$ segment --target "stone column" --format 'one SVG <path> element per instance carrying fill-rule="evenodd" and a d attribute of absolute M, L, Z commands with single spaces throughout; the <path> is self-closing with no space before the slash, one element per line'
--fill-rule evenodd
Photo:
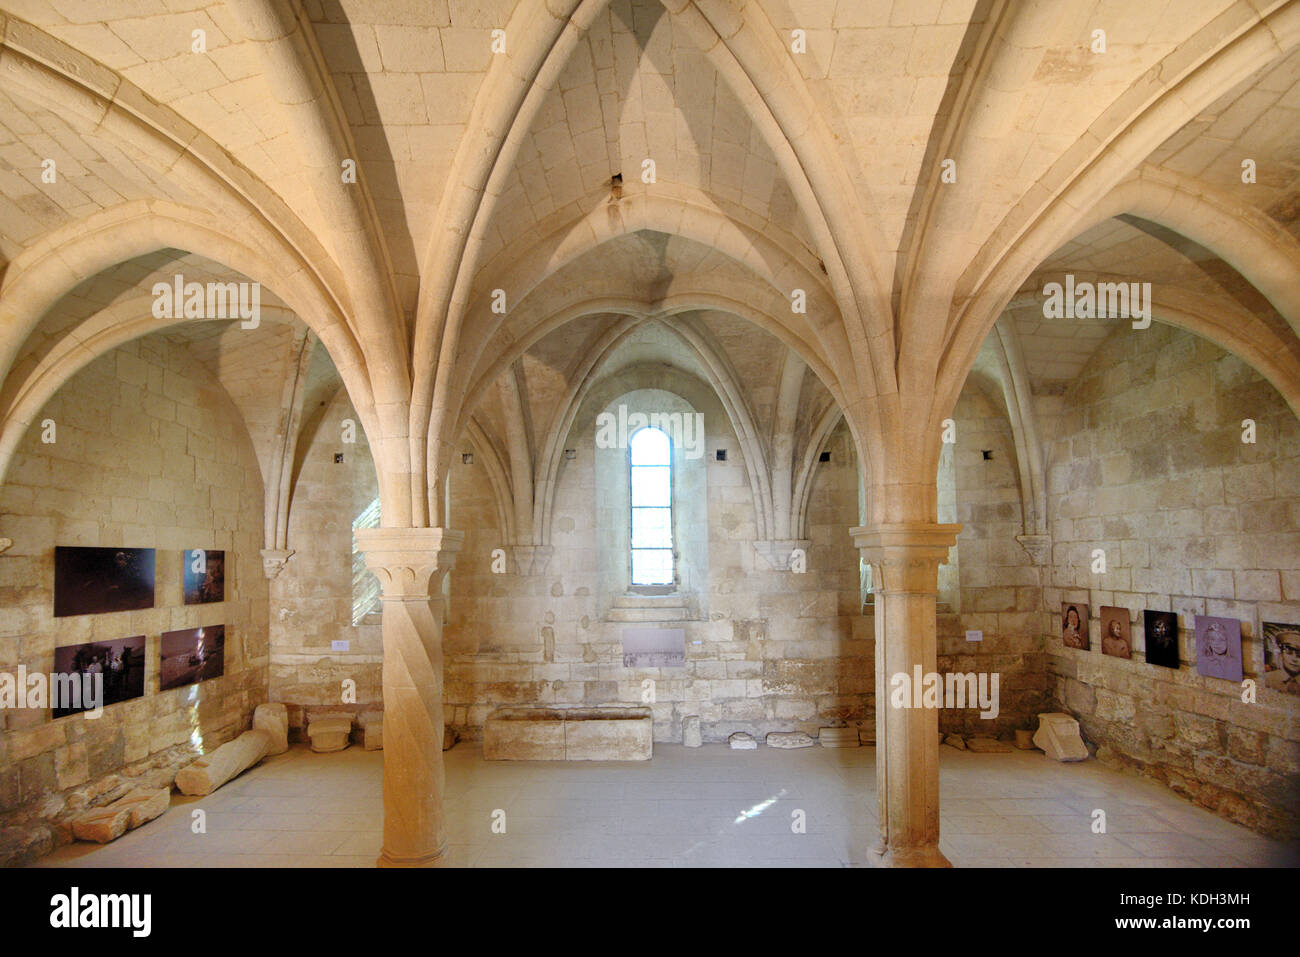
<path fill-rule="evenodd" d="M 879 865 L 901 867 L 951 867 L 939 850 L 938 713 L 934 708 L 894 708 L 890 702 L 890 677 L 902 672 L 911 684 L 916 665 L 924 675 L 936 671 L 936 620 L 939 565 L 945 562 L 961 528 L 960 524 L 900 523 L 850 530 L 863 558 L 872 566 L 874 587 L 878 816 L 881 840 L 874 851 Z"/>
<path fill-rule="evenodd" d="M 442 751 L 443 735 L 442 581 L 464 539 L 463 533 L 441 528 L 379 528 L 357 530 L 356 535 L 368 568 L 376 574 L 382 589 L 384 732 L 383 793 L 384 809 L 383 846 L 379 866 L 402 867 L 437 866 L 447 847 L 442 800 L 445 780 Z"/>

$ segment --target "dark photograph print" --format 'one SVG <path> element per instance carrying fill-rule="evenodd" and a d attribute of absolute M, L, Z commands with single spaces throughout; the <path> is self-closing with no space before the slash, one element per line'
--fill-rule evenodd
<path fill-rule="evenodd" d="M 1264 686 L 1268 689 L 1300 696 L 1300 625 L 1263 622 L 1262 629 L 1265 640 L 1264 645 L 1265 665 Z"/>
<path fill-rule="evenodd" d="M 1126 659 L 1131 658 L 1131 643 L 1129 609 L 1103 605 L 1100 610 L 1101 636 L 1101 649 L 1103 654 Z"/>
<path fill-rule="evenodd" d="M 1161 611 L 1144 610 L 1144 628 L 1147 663 L 1172 668 L 1179 668 L 1178 622 L 1176 613 Z"/>
<path fill-rule="evenodd" d="M 1082 650 L 1090 650 L 1090 644 L 1088 628 L 1088 605 L 1084 603 L 1072 602 L 1062 602 L 1062 640 L 1066 647 Z"/>
<path fill-rule="evenodd" d="M 224 625 L 215 625 L 192 629 L 164 632 L 161 637 L 160 691 L 164 691 L 204 681 L 224 675 Z"/>
<path fill-rule="evenodd" d="M 224 550 L 187 549 L 182 554 L 183 603 L 187 605 L 220 602 L 225 601 L 224 588 Z"/>
<path fill-rule="evenodd" d="M 1197 615 L 1195 619 L 1197 670 L 1200 675 L 1240 682 L 1243 677 L 1240 624 L 1239 620 Z"/>
<path fill-rule="evenodd" d="M 155 567 L 155 549 L 80 547 L 55 546 L 54 617 L 115 612 L 154 607 Z"/>
<path fill-rule="evenodd" d="M 90 688 L 102 679 L 102 707 L 143 696 L 145 671 L 145 635 L 55 648 L 53 674 L 73 677 L 82 688 Z M 52 700 L 52 718 L 58 718 L 92 709 L 95 702 L 83 695 L 80 707 L 70 706 L 71 702 Z"/>

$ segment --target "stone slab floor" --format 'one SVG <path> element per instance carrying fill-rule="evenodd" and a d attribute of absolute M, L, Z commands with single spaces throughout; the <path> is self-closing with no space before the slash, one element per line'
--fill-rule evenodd
<path fill-rule="evenodd" d="M 478 744 L 463 743 L 446 753 L 451 864 L 459 866 L 842 866 L 863 864 L 876 827 L 873 748 L 736 751 L 714 744 L 698 749 L 659 743 L 649 763 L 485 762 Z M 1299 849 L 1257 835 L 1186 802 L 1154 783 L 1089 762 L 1063 766 L 1038 753 L 973 754 L 942 748 L 942 850 L 956 866 L 1293 866 L 1300 863 Z M 77 842 L 38 862 L 43 866 L 372 867 L 380 849 L 382 752 L 366 752 L 355 746 L 341 753 L 317 754 L 298 744 L 286 754 L 270 758 L 205 799 L 175 795 L 168 813 L 106 847 Z M 1105 810 L 1107 834 L 1092 834 L 1092 812 Z M 206 834 L 191 833 L 192 812 L 206 812 Z M 496 810 L 505 811 L 505 834 L 492 833 Z M 797 811 L 802 811 L 807 833 L 792 833 Z"/>

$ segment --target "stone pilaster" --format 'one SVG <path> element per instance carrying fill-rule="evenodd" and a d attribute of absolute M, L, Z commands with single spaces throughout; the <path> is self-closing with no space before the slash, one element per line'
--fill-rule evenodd
<path fill-rule="evenodd" d="M 939 566 L 945 562 L 962 526 L 955 524 L 901 523 L 851 530 L 855 544 L 872 568 L 874 588 L 877 788 L 880 842 L 874 852 L 881 866 L 951 866 L 939 850 L 938 712 L 932 708 L 892 708 L 890 677 L 901 672 L 910 679 L 918 665 L 924 675 L 936 671 L 936 621 Z"/>
<path fill-rule="evenodd" d="M 384 732 L 383 798 L 384 802 L 383 846 L 379 866 L 409 867 L 436 866 L 445 853 L 447 843 L 442 801 L 445 779 L 442 753 L 443 733 L 442 581 L 464 540 L 464 534 L 441 528 L 360 528 L 356 534 L 368 568 L 376 574 L 382 589 Z"/>

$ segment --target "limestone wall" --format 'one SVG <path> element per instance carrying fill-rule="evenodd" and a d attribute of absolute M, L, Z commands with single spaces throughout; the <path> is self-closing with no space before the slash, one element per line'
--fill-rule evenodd
<path fill-rule="evenodd" d="M 1134 766 L 1223 815 L 1271 833 L 1295 833 L 1300 797 L 1300 699 L 1264 688 L 1261 621 L 1300 622 L 1300 423 L 1270 385 L 1238 359 L 1187 333 L 1157 324 L 1144 331 L 1122 329 L 1104 343 L 1066 397 L 1060 421 L 1050 425 L 1048 488 L 1053 546 L 1044 628 L 1052 689 L 1058 703 L 1075 716 L 1103 762 Z M 1191 628 L 1197 613 L 1241 620 L 1245 675 L 1258 683 L 1257 701 L 1243 704 L 1240 684 L 1197 675 Z M 1177 671 L 1144 663 L 1143 609 L 1174 611 L 1179 615 L 1181 662 Z M 1131 661 L 1105 656 L 1100 651 L 1098 614 L 1102 605 L 1124 606 L 1131 611 L 1134 652 Z M 1060 639 L 1060 601 L 1088 602 L 1092 651 L 1067 650 Z M 1106 572 L 1095 575 L 1091 568 L 1093 548 L 1105 550 Z M 1244 419 L 1256 422 L 1257 442 L 1242 443 Z"/>
<path fill-rule="evenodd" d="M 353 625 L 352 523 L 378 496 L 375 468 L 364 430 L 345 392 L 340 390 L 320 409 L 303 411 L 309 428 L 302 438 L 286 543 L 295 552 L 270 585 L 270 700 L 288 704 L 292 726 L 301 729 L 304 715 L 316 711 L 359 711 L 382 708 L 382 642 L 377 605 L 370 616 Z M 356 422 L 352 443 L 344 442 L 344 422 Z M 346 650 L 333 648 L 337 641 L 347 642 Z"/>
<path fill-rule="evenodd" d="M 544 575 L 492 574 L 491 552 L 502 544 L 488 479 L 480 461 L 466 466 L 458 458 L 451 474 L 451 522 L 468 537 L 450 579 L 449 623 L 445 632 L 447 721 L 465 736 L 478 737 L 486 714 L 500 706 L 519 704 L 641 704 L 648 678 L 654 681 L 654 732 L 657 740 L 681 740 L 681 718 L 699 714 L 705 740 L 723 740 L 734 731 L 806 730 L 837 721 L 870 723 L 874 713 L 872 621 L 861 616 L 857 556 L 848 533 L 858 516 L 856 463 L 847 430 L 840 428 L 829 442 L 831 461 L 818 467 L 809 510 L 810 547 L 806 574 L 770 570 L 754 549 L 756 530 L 753 502 L 740 445 L 728 425 L 710 420 L 704 466 L 707 495 L 707 619 L 687 621 L 685 668 L 625 668 L 622 659 L 621 629 L 640 626 L 605 620 L 600 604 L 593 430 L 575 429 L 566 445 L 577 451 L 560 476 L 552 533 L 554 554 Z M 718 447 L 728 450 L 725 463 L 715 459 Z"/>
<path fill-rule="evenodd" d="M 977 735 L 1006 735 L 1018 728 L 1031 729 L 1048 698 L 1043 648 L 1039 628 L 1041 601 L 1040 573 L 1016 539 L 1024 530 L 1015 441 L 999 396 L 990 396 L 972 382 L 964 391 L 955 409 L 956 441 L 952 447 L 954 479 L 954 520 L 963 525 L 956 548 L 959 605 L 954 615 L 940 614 L 938 633 L 938 671 L 998 675 L 998 715 L 986 720 L 977 709 L 945 710 L 940 713 L 940 727 L 945 731 Z M 967 630 L 983 632 L 982 641 L 967 641 Z"/>
<path fill-rule="evenodd" d="M 145 696 L 107 706 L 98 720 L 77 714 L 53 720 L 48 709 L 0 709 L 0 823 L 8 828 L 0 842 L 0 857 L 43 852 L 57 836 L 39 822 L 126 789 L 130 783 L 169 773 L 200 748 L 208 750 L 249 727 L 253 708 L 265 699 L 267 658 L 267 585 L 260 566 L 262 487 L 254 452 L 237 410 L 208 373 L 187 357 L 186 347 L 155 335 L 118 348 L 82 369 L 46 406 L 39 418 L 56 422 L 55 443 L 43 444 L 39 426 L 26 434 L 0 490 L 0 528 L 15 544 L 0 557 L 0 670 L 14 674 L 19 665 L 49 675 L 56 647 L 141 634 L 146 636 Z M 156 551 L 155 607 L 147 610 L 53 618 L 53 552 L 55 545 L 154 547 Z M 160 633 L 209 624 L 225 624 L 225 676 L 159 693 Z M 181 593 L 181 550 L 198 547 L 225 550 L 225 602 L 184 606 Z"/>

